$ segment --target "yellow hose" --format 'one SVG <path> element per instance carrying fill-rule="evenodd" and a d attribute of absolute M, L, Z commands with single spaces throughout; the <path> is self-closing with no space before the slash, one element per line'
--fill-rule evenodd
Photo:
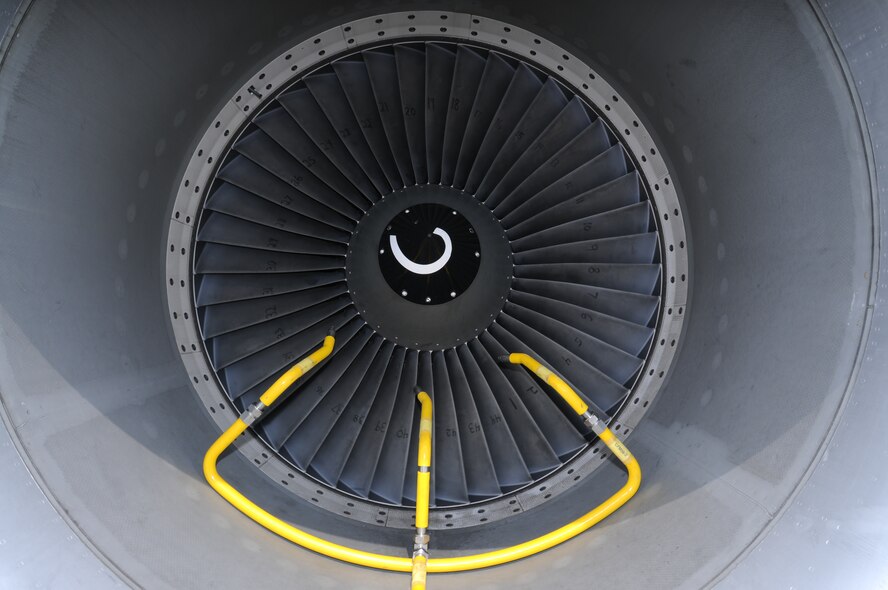
<path fill-rule="evenodd" d="M 427 393 L 417 388 L 417 398 L 421 405 L 418 451 L 416 493 L 416 512 L 415 519 L 416 535 L 414 541 L 414 550 L 412 558 L 412 571 L 411 590 L 425 590 L 429 557 L 428 548 L 429 535 L 427 530 L 428 524 L 430 485 L 430 475 L 432 444 L 433 407 L 431 399 Z"/>
<path fill-rule="evenodd" d="M 330 542 L 305 532 L 281 520 L 262 509 L 231 486 L 218 472 L 216 466 L 219 457 L 248 426 L 245 415 L 250 423 L 264 408 L 244 412 L 211 446 L 204 457 L 203 470 L 208 483 L 224 498 L 241 512 L 265 528 L 301 546 L 321 554 L 353 564 L 391 571 L 412 572 L 413 559 L 366 552 Z M 576 520 L 540 537 L 511 547 L 483 553 L 458 557 L 428 559 L 425 565 L 429 573 L 463 571 L 484 568 L 514 561 L 548 549 L 578 535 L 602 520 L 626 503 L 638 490 L 641 480 L 641 472 L 637 461 L 619 439 L 608 429 L 596 420 L 594 428 L 602 441 L 626 467 L 629 476 L 622 488 L 604 502 Z M 333 336 L 327 336 L 322 347 L 288 371 L 260 399 L 261 404 L 270 405 L 295 381 L 332 352 L 334 341 Z M 573 390 L 549 371 L 546 381 L 581 415 L 588 415 L 588 407 Z M 547 370 L 528 355 L 513 355 L 509 361 L 526 366 L 542 377 L 540 368 Z M 431 405 L 429 404 L 429 425 L 431 422 Z M 431 433 L 429 428 L 428 439 L 430 449 Z"/>

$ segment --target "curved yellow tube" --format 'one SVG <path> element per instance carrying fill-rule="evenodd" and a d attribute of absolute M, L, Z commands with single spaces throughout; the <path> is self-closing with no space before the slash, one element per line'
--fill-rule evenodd
<path fill-rule="evenodd" d="M 245 497 L 228 483 L 218 472 L 216 466 L 219 457 L 249 425 L 240 417 L 209 448 L 204 458 L 203 469 L 208 483 L 224 498 L 244 514 L 267 529 L 303 547 L 333 558 L 358 565 L 392 571 L 411 572 L 413 564 L 410 558 L 385 555 L 363 551 L 330 542 L 305 532 L 275 517 Z M 483 568 L 507 563 L 538 553 L 577 536 L 611 514 L 627 502 L 638 491 L 641 480 L 641 471 L 637 461 L 619 439 L 606 427 L 598 425 L 599 436 L 628 470 L 628 479 L 622 488 L 604 502 L 576 520 L 538 538 L 508 548 L 477 554 L 458 557 L 429 559 L 426 564 L 428 572 L 456 572 Z M 323 347 L 295 366 L 276 382 L 262 397 L 272 403 L 291 384 L 333 351 L 333 337 L 328 335 Z M 578 414 L 585 414 L 589 409 L 570 387 L 559 379 L 557 388 L 547 375 L 546 381 L 567 400 Z M 539 363 L 527 355 L 520 355 L 514 362 L 530 367 L 536 362 L 535 373 L 539 374 Z M 570 394 L 576 398 L 572 404 Z"/>
<path fill-rule="evenodd" d="M 572 388 L 559 377 L 550 370 L 542 365 L 539 361 L 524 353 L 511 353 L 508 357 L 509 362 L 516 364 L 520 364 L 524 366 L 534 373 L 557 392 L 571 407 L 578 415 L 583 415 L 589 410 L 588 406 Z"/>

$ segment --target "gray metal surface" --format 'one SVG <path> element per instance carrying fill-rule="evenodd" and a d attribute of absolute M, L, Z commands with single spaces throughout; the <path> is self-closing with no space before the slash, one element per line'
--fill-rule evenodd
<path fill-rule="evenodd" d="M 880 425 L 886 419 L 884 278 L 874 292 L 873 199 L 884 194 L 882 133 L 888 114 L 879 89 L 886 65 L 884 7 L 865 2 L 823 6 L 836 45 L 805 2 L 724 4 L 691 0 L 652 4 L 641 0 L 607 5 L 511 3 L 508 9 L 469 8 L 549 35 L 600 66 L 643 113 L 671 161 L 689 219 L 695 278 L 684 346 L 659 401 L 627 441 L 645 470 L 643 488 L 630 504 L 590 532 L 545 554 L 489 571 L 431 577 L 435 587 L 521 588 L 558 585 L 593 574 L 623 587 L 702 587 L 723 579 L 725 587 L 878 587 L 886 585 L 886 460 Z M 232 90 L 247 80 L 254 64 L 353 13 L 344 7 L 325 6 L 317 12 L 289 3 L 270 11 L 223 10 L 218 6 L 36 1 L 0 69 L 0 314 L 3 345 L 0 391 L 15 437 L 58 513 L 122 580 L 147 588 L 243 587 L 276 586 L 387 588 L 406 583 L 406 577 L 342 565 L 289 545 L 243 518 L 205 485 L 199 471 L 201 455 L 218 431 L 188 390 L 187 380 L 166 330 L 158 254 L 175 184 L 196 137 Z M 620 483 L 623 472 L 609 463 L 559 500 L 508 520 L 451 534 L 432 531 L 432 556 L 514 542 L 578 515 Z M 294 502 L 267 483 L 236 453 L 224 458 L 221 469 L 239 486 L 276 512 L 323 535 L 406 554 L 410 539 L 374 535 Z M 40 489 L 2 480 L 0 492 L 8 504 L 39 503 Z M 66 534 L 57 524 L 31 527 L 21 546 Z M 25 568 L 3 580 L 12 588 L 34 586 L 43 572 Z M 856 106 L 833 47 L 843 51 L 860 100 Z M 58 587 L 96 587 L 71 577 Z M 860 112 L 870 136 L 861 135 Z"/>

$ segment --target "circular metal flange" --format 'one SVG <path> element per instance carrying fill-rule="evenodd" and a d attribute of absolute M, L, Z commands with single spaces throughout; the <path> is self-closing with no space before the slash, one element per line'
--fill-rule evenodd
<path fill-rule="evenodd" d="M 422 350 L 440 350 L 457 346 L 474 338 L 489 325 L 500 311 L 509 292 L 512 279 L 511 251 L 504 230 L 488 208 L 469 195 L 448 187 L 425 185 L 396 191 L 373 206 L 360 221 L 350 241 L 346 265 L 349 290 L 357 308 L 366 322 L 384 337 L 406 347 Z M 391 248 L 393 244 L 401 244 L 416 257 L 430 241 L 426 268 L 406 268 L 396 260 Z M 411 240 L 404 225 L 418 229 L 418 235 Z M 447 241 L 435 234 L 440 229 Z M 435 263 L 447 262 L 435 270 Z"/>
<path fill-rule="evenodd" d="M 166 256 L 166 292 L 173 334 L 182 359 L 197 394 L 220 429 L 226 429 L 237 416 L 210 364 L 196 319 L 192 275 L 195 231 L 202 206 L 220 162 L 254 113 L 303 74 L 339 55 L 380 44 L 435 39 L 469 43 L 512 55 L 556 77 L 599 114 L 633 159 L 655 211 L 660 239 L 660 260 L 662 265 L 661 304 L 656 327 L 656 335 L 644 367 L 629 394 L 610 422 L 611 429 L 625 437 L 632 432 L 661 388 L 675 356 L 687 312 L 688 258 L 684 220 L 674 184 L 659 148 L 630 104 L 596 71 L 579 58 L 549 40 L 514 25 L 486 17 L 445 11 L 407 11 L 378 15 L 347 22 L 302 41 L 261 68 L 221 108 L 198 143 L 182 177 L 172 209 L 165 248 Z M 234 445 L 263 472 L 298 497 L 307 498 L 327 510 L 366 523 L 399 528 L 412 528 L 413 509 L 388 506 L 357 498 L 317 482 L 310 476 L 295 470 L 249 430 Z M 609 453 L 597 440 L 547 477 L 517 491 L 480 504 L 433 509 L 430 516 L 430 528 L 460 528 L 498 520 L 526 511 L 560 494 L 600 466 Z"/>

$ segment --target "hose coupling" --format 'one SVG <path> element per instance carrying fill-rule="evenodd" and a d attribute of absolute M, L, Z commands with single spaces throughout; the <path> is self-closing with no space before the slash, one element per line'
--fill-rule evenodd
<path fill-rule="evenodd" d="M 260 417 L 267 406 L 261 402 L 250 404 L 248 408 L 240 415 L 240 419 L 248 426 L 255 422 Z"/>
<path fill-rule="evenodd" d="M 414 538 L 413 557 L 424 556 L 427 560 L 429 557 L 428 546 L 430 539 L 427 529 L 417 529 L 417 533 Z"/>
<path fill-rule="evenodd" d="M 606 427 L 602 421 L 595 415 L 591 412 L 587 410 L 582 416 L 583 419 L 586 425 L 590 427 L 596 435 L 600 435 Z"/>

